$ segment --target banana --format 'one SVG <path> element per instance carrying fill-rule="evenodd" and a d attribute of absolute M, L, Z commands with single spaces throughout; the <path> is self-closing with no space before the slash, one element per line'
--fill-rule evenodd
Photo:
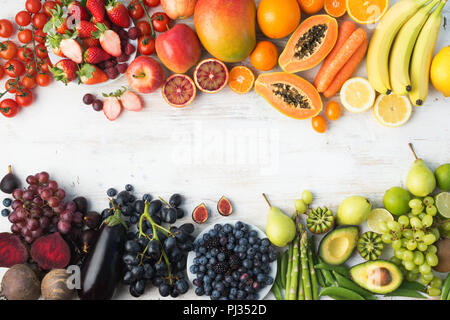
<path fill-rule="evenodd" d="M 398 95 L 406 95 L 411 90 L 411 86 L 409 72 L 410 63 L 413 49 L 420 31 L 427 20 L 431 11 L 440 0 L 433 0 L 425 6 L 419 9 L 401 28 L 395 40 L 390 54 L 389 65 L 390 84 L 391 84 L 393 92 Z"/>
<path fill-rule="evenodd" d="M 419 106 L 423 104 L 426 99 L 428 94 L 429 74 L 432 57 L 439 33 L 442 22 L 442 10 L 448 0 L 442 0 L 429 17 L 420 32 L 414 48 L 411 60 L 410 72 L 411 84 L 410 99 L 414 105 Z"/>
<path fill-rule="evenodd" d="M 367 57 L 367 69 L 369 81 L 375 90 L 383 94 L 388 94 L 392 92 L 389 79 L 388 62 L 391 46 L 396 35 L 405 22 L 413 16 L 419 8 L 423 6 L 429 0 L 401 0 L 391 7 L 382 18 L 376 28 L 370 42 Z"/>

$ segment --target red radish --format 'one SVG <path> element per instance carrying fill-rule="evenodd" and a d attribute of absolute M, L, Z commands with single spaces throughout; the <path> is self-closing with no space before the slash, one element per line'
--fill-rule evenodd
<path fill-rule="evenodd" d="M 97 64 L 107 60 L 111 59 L 111 55 L 110 55 L 101 48 L 97 47 L 90 47 L 84 52 L 85 62 L 92 64 Z"/>
<path fill-rule="evenodd" d="M 67 59 L 65 59 L 56 63 L 54 67 L 50 69 L 55 79 L 55 80 L 60 81 L 67 85 L 67 83 L 72 81 L 76 79 L 77 75 L 77 71 L 78 67 L 76 63 L 71 60 Z"/>
<path fill-rule="evenodd" d="M 100 69 L 94 65 L 85 63 L 77 73 L 80 79 L 80 82 L 84 84 L 91 85 L 100 83 L 104 82 L 108 80 L 108 77 L 105 72 Z"/>
<path fill-rule="evenodd" d="M 81 20 L 76 27 L 76 30 L 78 34 L 81 39 L 90 38 L 92 37 L 92 33 L 95 33 L 97 30 L 97 28 L 95 24 L 89 21 L 87 21 Z"/>
<path fill-rule="evenodd" d="M 97 31 L 95 34 L 95 38 L 99 39 L 101 47 L 109 54 L 115 57 L 119 57 L 122 53 L 121 46 L 121 42 L 120 38 L 118 34 L 112 30 L 108 29 L 105 24 L 96 23 Z"/>
<path fill-rule="evenodd" d="M 112 121 L 116 120 L 119 116 L 122 110 L 122 106 L 118 98 L 116 97 L 110 97 L 106 98 L 103 104 L 103 111 L 108 120 Z"/>
<path fill-rule="evenodd" d="M 60 234 L 57 232 L 52 234 L 45 236 L 39 238 L 33 242 L 30 252 L 33 259 L 38 265 L 41 269 L 47 270 L 65 268 L 69 264 L 71 256 L 69 247 L 65 241 Z"/>
<path fill-rule="evenodd" d="M 86 6 L 87 8 L 91 13 L 97 22 L 103 22 L 105 17 L 105 0 L 87 0 L 86 2 Z"/>
<path fill-rule="evenodd" d="M 143 107 L 142 101 L 140 97 L 135 93 L 131 91 L 125 91 L 121 96 L 120 98 L 122 105 L 126 110 L 133 111 L 141 111 Z"/>
<path fill-rule="evenodd" d="M 19 236 L 9 233 L 4 233 L 0 233 L 0 267 L 4 267 L 9 268 L 17 264 L 22 264 L 28 261 L 28 250 L 22 242 Z"/>
<path fill-rule="evenodd" d="M 82 49 L 80 45 L 76 40 L 72 39 L 62 39 L 60 43 L 60 47 L 62 52 L 66 57 L 79 64 L 83 61 L 83 58 Z"/>
<path fill-rule="evenodd" d="M 121 3 L 116 0 L 107 0 L 106 9 L 107 14 L 112 23 L 123 28 L 128 28 L 130 25 L 130 19 L 128 11 L 126 7 Z"/>

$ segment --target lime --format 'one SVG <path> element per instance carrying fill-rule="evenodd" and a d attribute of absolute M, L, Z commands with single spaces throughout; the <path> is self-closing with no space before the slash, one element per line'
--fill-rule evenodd
<path fill-rule="evenodd" d="M 441 190 L 448 191 L 450 191 L 450 164 L 443 164 L 436 169 L 435 174 L 438 186 Z"/>
<path fill-rule="evenodd" d="M 450 218 L 450 193 L 448 192 L 440 192 L 436 197 L 436 206 L 440 215 L 447 219 Z"/>
<path fill-rule="evenodd" d="M 410 208 L 409 204 L 411 197 L 408 191 L 400 187 L 394 187 L 388 190 L 387 190 L 383 198 L 383 202 L 386 209 L 391 213 L 395 215 L 402 215 L 410 212 Z"/>
<path fill-rule="evenodd" d="M 372 210 L 368 216 L 367 223 L 368 228 L 372 231 L 381 234 L 383 233 L 381 229 L 379 227 L 380 223 L 383 222 L 394 221 L 393 217 L 389 211 L 383 208 L 379 208 Z"/>

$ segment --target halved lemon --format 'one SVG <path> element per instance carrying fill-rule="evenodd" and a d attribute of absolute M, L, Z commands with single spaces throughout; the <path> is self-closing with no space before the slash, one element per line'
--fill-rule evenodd
<path fill-rule="evenodd" d="M 401 96 L 393 94 L 388 95 L 380 94 L 376 100 L 374 108 L 375 118 L 383 125 L 389 127 L 398 127 L 403 125 L 408 122 L 412 114 L 412 108 L 411 104 L 409 100 L 406 96 Z"/>
<path fill-rule="evenodd" d="M 255 80 L 254 74 L 248 67 L 242 66 L 235 66 L 230 72 L 229 77 L 229 81 L 228 85 L 233 91 L 239 94 L 244 94 L 250 91 L 253 87 Z"/>
<path fill-rule="evenodd" d="M 346 0 L 347 13 L 348 13 L 352 20 L 360 24 L 371 24 L 375 23 L 380 20 L 387 11 L 389 7 L 389 0 L 363 0 L 365 1 L 357 0 Z"/>
<path fill-rule="evenodd" d="M 359 77 L 355 77 L 346 81 L 342 87 L 340 92 L 340 96 L 341 102 L 346 109 L 351 112 L 360 113 L 366 111 L 372 107 L 374 103 L 375 99 L 375 91 L 370 84 L 368 80 Z"/>
<path fill-rule="evenodd" d="M 379 225 L 382 221 L 383 222 L 393 221 L 394 219 L 391 213 L 387 210 L 383 208 L 376 208 L 378 209 L 373 209 L 368 216 L 367 223 L 369 230 L 377 233 L 382 234 L 382 230 L 380 230 Z"/>

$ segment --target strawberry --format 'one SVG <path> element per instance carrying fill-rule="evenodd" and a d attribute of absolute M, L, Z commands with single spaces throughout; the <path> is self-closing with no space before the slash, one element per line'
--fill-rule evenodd
<path fill-rule="evenodd" d="M 92 64 L 97 64 L 107 60 L 111 59 L 111 55 L 105 52 L 102 48 L 96 47 L 91 47 L 86 50 L 84 54 L 85 62 Z"/>
<path fill-rule="evenodd" d="M 103 111 L 105 115 L 108 120 L 112 121 L 116 120 L 119 116 L 122 110 L 122 106 L 118 98 L 116 97 L 109 97 L 107 98 L 106 98 L 103 104 Z"/>
<path fill-rule="evenodd" d="M 54 77 L 57 81 L 61 81 L 66 85 L 77 78 L 77 64 L 71 60 L 67 59 L 60 60 L 62 61 L 57 62 L 55 66 L 51 68 L 50 69 Z"/>
<path fill-rule="evenodd" d="M 92 33 L 96 32 L 97 30 L 96 26 L 92 22 L 84 20 L 81 20 L 76 27 L 76 32 L 77 30 L 78 36 L 82 39 L 88 38 L 92 37 Z"/>
<path fill-rule="evenodd" d="M 87 8 L 95 19 L 95 21 L 99 23 L 104 21 L 105 15 L 105 0 L 87 0 L 86 2 L 86 6 Z"/>
<path fill-rule="evenodd" d="M 98 30 L 92 35 L 96 38 L 100 40 L 100 44 L 103 49 L 109 54 L 115 57 L 119 57 L 122 53 L 121 45 L 121 41 L 119 35 L 114 31 L 109 29 L 103 24 L 97 23 L 96 25 Z"/>
<path fill-rule="evenodd" d="M 62 52 L 60 45 L 63 38 L 60 34 L 56 34 L 49 32 L 47 35 L 46 45 L 51 48 L 54 53 L 55 54 L 62 57 L 65 57 L 63 53 Z"/>
<path fill-rule="evenodd" d="M 95 47 L 99 47 L 100 45 L 100 44 L 99 40 L 92 37 L 88 38 L 86 38 L 82 40 L 83 47 L 87 49 L 88 48 Z"/>
<path fill-rule="evenodd" d="M 80 79 L 80 83 L 91 85 L 101 83 L 107 81 L 108 79 L 107 75 L 100 69 L 94 65 L 90 64 L 84 64 L 81 68 L 77 73 Z"/>
<path fill-rule="evenodd" d="M 68 20 L 66 17 L 63 22 L 60 26 L 56 28 L 56 32 L 60 34 L 64 34 L 69 30 L 68 25 Z"/>
<path fill-rule="evenodd" d="M 50 18 L 44 26 L 43 29 L 43 33 L 47 33 L 54 28 L 58 33 L 63 34 L 67 28 L 66 21 L 67 23 L 67 18 L 64 17 L 64 13 L 62 8 L 60 5 L 56 5 L 54 9 L 51 10 L 51 14 Z"/>
<path fill-rule="evenodd" d="M 126 7 L 121 3 L 116 0 L 107 0 L 106 9 L 107 14 L 111 22 L 118 26 L 122 27 L 123 28 L 128 28 L 130 25 L 130 19 L 128 11 Z"/>
<path fill-rule="evenodd" d="M 89 14 L 86 8 L 87 7 L 82 6 L 80 2 L 78 1 L 72 0 L 68 0 L 64 2 L 67 8 L 68 15 L 74 18 L 79 21 L 80 20 L 88 20 L 89 18 Z"/>
<path fill-rule="evenodd" d="M 79 43 L 75 40 L 71 38 L 67 39 L 65 39 L 61 40 L 60 45 L 61 50 L 64 55 L 65 56 L 70 59 L 76 63 L 80 63 L 84 60 L 83 59 L 82 49 Z"/>
<path fill-rule="evenodd" d="M 120 99 L 123 106 L 126 110 L 133 111 L 141 111 L 143 107 L 142 101 L 141 100 L 139 96 L 135 93 L 131 91 L 126 91 L 121 95 Z"/>

